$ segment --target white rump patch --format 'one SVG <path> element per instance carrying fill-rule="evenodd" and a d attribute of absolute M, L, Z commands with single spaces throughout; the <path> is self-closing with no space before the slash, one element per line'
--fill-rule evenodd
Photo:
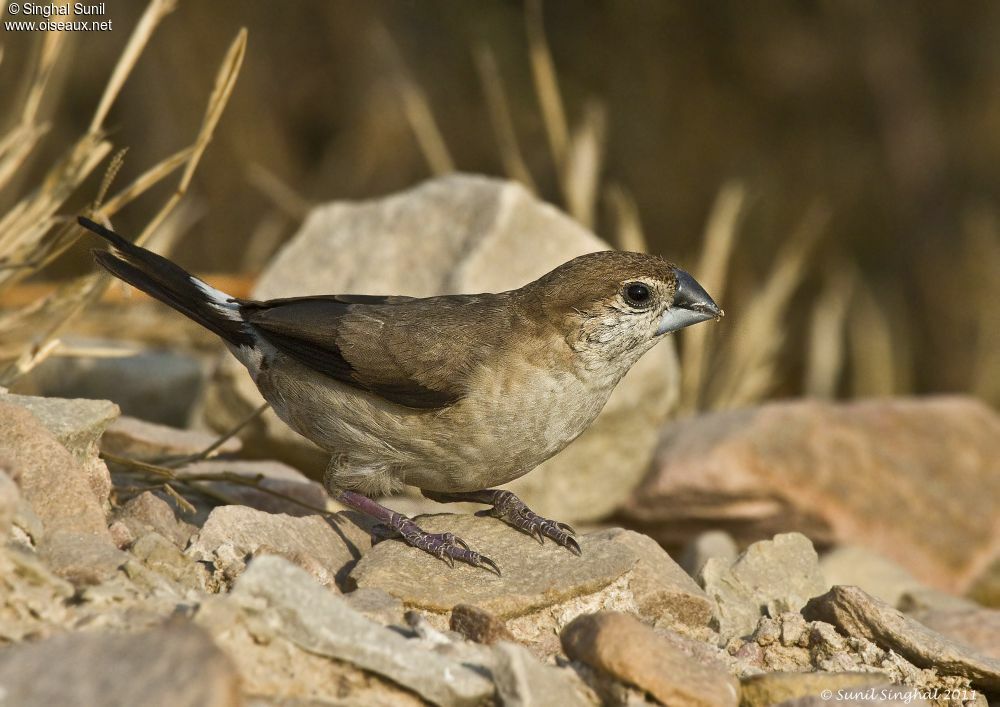
<path fill-rule="evenodd" d="M 209 285 L 203 281 L 191 275 L 190 282 L 196 287 L 207 297 L 209 304 L 223 316 L 234 321 L 241 321 L 242 319 L 238 310 L 238 306 L 233 300 L 231 296 Z"/>

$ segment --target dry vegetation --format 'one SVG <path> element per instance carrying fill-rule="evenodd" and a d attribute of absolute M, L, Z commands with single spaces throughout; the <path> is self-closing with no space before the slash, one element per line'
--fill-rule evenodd
<path fill-rule="evenodd" d="M 205 72 L 206 50 L 186 51 L 176 27 L 169 38 L 176 58 L 167 62 L 154 34 L 174 3 L 154 0 L 136 22 L 119 24 L 135 27 L 111 74 L 83 135 L 69 133 L 70 119 L 53 111 L 61 91 L 72 92 L 69 47 L 81 37 L 49 33 L 32 38 L 33 59 L 14 100 L 3 103 L 0 163 L 0 304 L 17 283 L 86 269 L 71 216 L 86 207 L 98 218 L 110 218 L 138 200 L 127 229 L 166 248 L 190 226 L 199 208 L 215 226 L 229 218 L 234 232 L 220 235 L 213 246 L 189 243 L 188 251 L 207 255 L 212 270 L 255 269 L 292 232 L 314 200 L 380 193 L 389 183 L 421 177 L 399 144 L 409 139 L 424 162 L 424 175 L 495 164 L 498 171 L 562 207 L 621 248 L 659 250 L 684 261 L 728 311 L 724 326 L 694 328 L 681 337 L 683 374 L 682 411 L 744 406 L 776 395 L 855 396 L 948 390 L 967 391 L 1000 404 L 1000 336 L 995 304 L 999 299 L 1000 231 L 994 202 L 980 199 L 958 210 L 963 216 L 945 254 L 926 246 L 916 282 L 892 281 L 898 262 L 875 274 L 852 250 L 859 243 L 844 236 L 855 215 L 841 213 L 837 196 L 817 190 L 812 198 L 779 205 L 786 221 L 774 220 L 773 191 L 765 192 L 753 176 L 719 176 L 698 247 L 680 250 L 643 227 L 649 213 L 661 225 L 676 194 L 661 204 L 649 199 L 650 185 L 631 183 L 615 168 L 614 135 L 636 123 L 627 106 L 580 88 L 579 72 L 571 72 L 571 90 L 550 44 L 561 36 L 542 16 L 566 17 L 564 5 L 528 0 L 519 19 L 523 46 L 511 48 L 509 34 L 449 37 L 469 59 L 463 73 L 433 77 L 406 36 L 410 10 L 388 3 L 373 11 L 339 3 L 312 14 L 331 21 L 309 26 L 324 42 L 375 57 L 356 71 L 364 98 L 348 126 L 321 126 L 332 135 L 313 169 L 291 170 L 293 145 L 275 160 L 274 121 L 305 134 L 330 111 L 314 92 L 316 117 L 296 115 L 281 96 L 263 94 L 262 65 L 284 26 L 298 21 L 299 32 L 312 13 L 294 10 L 276 19 L 275 36 L 261 36 L 260 55 L 232 109 L 238 121 L 209 167 L 206 190 L 224 179 L 244 196 L 185 208 L 184 196 L 232 91 L 244 54 L 247 34 L 239 32 L 222 61 L 196 136 L 188 147 L 166 149 L 145 168 L 140 163 L 185 121 L 128 120 L 144 114 L 143 92 L 132 94 L 114 128 L 143 139 L 127 144 L 108 128 L 108 115 L 130 81 L 148 84 L 155 75 L 158 96 L 187 97 Z M 58 335 L 109 284 L 101 275 L 90 274 L 63 281 L 54 293 L 25 307 L 0 312 L 0 384 L 9 383 L 59 348 Z M 471 80 L 485 121 L 465 119 L 459 132 L 444 82 Z M 867 46 L 871 85 L 905 102 L 908 97 L 884 82 L 886 67 L 913 60 Z M 902 24 L 899 51 L 919 57 L 920 33 L 933 17 Z M 184 3 L 172 21 L 210 25 L 213 9 Z M 852 19 L 869 25 L 875 38 L 894 19 L 889 9 Z M 445 2 L 429 5 L 428 16 L 467 17 L 467 12 Z M 253 143 L 261 154 L 233 163 L 235 143 Z M 331 178 L 329 164 L 338 160 L 357 178 L 348 188 L 341 173 Z M 516 14 L 522 10 L 488 3 L 483 16 Z M 243 209 L 243 204 L 256 190 L 267 195 L 262 207 Z M 774 26 L 793 25 L 789 8 L 774 12 Z M 193 100 L 169 108 L 190 115 Z M 303 78 L 289 76 L 287 85 L 301 90 Z M 124 147 L 133 147 L 118 179 Z M 257 220 L 247 233 L 237 233 L 251 216 Z M 297 36 L 304 46 L 319 41 L 310 35 Z M 377 179 L 378 170 L 393 172 L 393 180 Z M 341 79 L 330 91 L 353 89 Z M 10 65 L 8 48 L 0 74 Z"/>

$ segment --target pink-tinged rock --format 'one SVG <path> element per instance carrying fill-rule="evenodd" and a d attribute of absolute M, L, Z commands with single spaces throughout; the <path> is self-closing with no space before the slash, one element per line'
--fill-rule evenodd
<path fill-rule="evenodd" d="M 939 397 L 922 399 L 886 399 L 843 404 L 812 401 L 779 402 L 755 408 L 707 415 L 675 423 L 665 430 L 652 471 L 622 510 L 622 520 L 668 546 L 681 546 L 706 527 L 725 529 L 743 543 L 797 529 L 819 543 L 864 545 L 897 562 L 925 582 L 947 591 L 963 591 L 1000 556 L 1000 415 L 969 397 Z"/>

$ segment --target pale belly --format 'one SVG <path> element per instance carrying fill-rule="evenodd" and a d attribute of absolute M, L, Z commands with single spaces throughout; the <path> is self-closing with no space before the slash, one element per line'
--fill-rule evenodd
<path fill-rule="evenodd" d="M 403 408 L 324 377 L 298 375 L 292 367 L 280 367 L 284 374 L 264 373 L 256 379 L 261 392 L 288 425 L 333 455 L 328 478 L 333 485 L 373 493 L 390 492 L 405 484 L 432 491 L 452 492 L 477 490 L 502 485 L 525 474 L 564 448 L 586 429 L 602 409 L 614 386 L 595 390 L 570 373 L 557 373 L 532 367 L 502 375 L 492 374 L 473 388 L 479 393 L 466 397 L 450 408 L 429 411 Z"/>

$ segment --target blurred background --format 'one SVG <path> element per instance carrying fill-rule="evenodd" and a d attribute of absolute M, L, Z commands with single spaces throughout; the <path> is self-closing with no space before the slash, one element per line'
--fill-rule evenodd
<path fill-rule="evenodd" d="M 803 394 L 832 397 L 963 391 L 1000 404 L 1000 5 L 993 2 L 678 2 L 651 0 L 620 2 L 445 0 L 325 1 L 182 3 L 159 21 L 101 125 L 114 149 L 129 147 L 111 193 L 193 142 L 226 52 L 241 27 L 249 29 L 245 58 L 228 102 L 171 225 L 173 256 L 196 272 L 251 278 L 297 229 L 313 203 L 380 196 L 452 170 L 508 176 L 561 207 L 616 246 L 659 252 L 696 273 L 727 310 L 726 326 L 680 341 L 686 371 L 684 405 L 689 409 L 733 407 L 768 398 Z M 81 170 L 37 244 L 43 258 L 2 247 L 20 236 L 3 232 L 20 203 L 51 184 L 51 171 L 91 124 L 98 101 L 145 9 L 142 3 L 107 1 L 111 32 L 66 34 L 55 51 L 40 32 L 3 32 L 0 71 L 0 115 L 8 158 L 18 125 L 44 126 L 21 159 L 0 180 L 0 305 L 9 312 L 34 304 L 53 282 L 69 282 L 91 270 L 87 247 L 59 224 L 96 199 L 113 149 Z M 0 329 L 5 359 L 28 369 L 54 329 L 23 317 Z M 174 177 L 160 181 L 113 218 L 118 231 L 138 234 L 177 187 Z M 41 67 L 46 84 L 28 112 Z"/>

